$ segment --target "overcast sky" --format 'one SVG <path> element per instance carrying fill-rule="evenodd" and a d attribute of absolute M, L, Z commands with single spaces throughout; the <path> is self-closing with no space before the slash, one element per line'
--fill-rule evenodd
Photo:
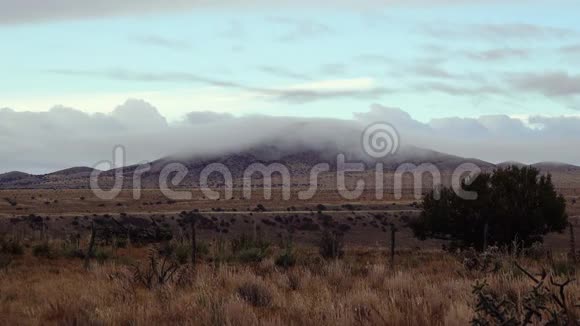
<path fill-rule="evenodd" d="M 196 130 L 212 127 L 202 143 L 221 144 L 224 136 L 215 131 L 215 121 L 226 121 L 246 132 L 233 135 L 233 145 L 254 143 L 271 132 L 254 130 L 265 118 L 271 126 L 283 127 L 300 121 L 315 130 L 318 123 L 359 124 L 370 117 L 399 124 L 398 129 L 418 145 L 492 161 L 561 161 L 580 164 L 580 130 L 580 2 L 573 0 L 528 1 L 434 0 L 244 1 L 242 7 L 238 1 L 162 0 L 95 1 L 75 0 L 0 0 L 0 41 L 2 45 L 0 73 L 0 127 L 0 173 L 12 170 L 41 172 L 108 159 L 113 145 L 127 143 L 131 161 L 151 160 L 178 150 L 189 150 L 175 140 Z M 201 150 L 193 140 L 189 151 Z"/>

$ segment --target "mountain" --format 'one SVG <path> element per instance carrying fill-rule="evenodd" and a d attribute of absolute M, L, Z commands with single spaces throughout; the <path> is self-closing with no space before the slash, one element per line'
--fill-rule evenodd
<path fill-rule="evenodd" d="M 204 168 L 210 164 L 217 163 L 226 166 L 235 180 L 241 180 L 247 167 L 255 163 L 281 163 L 289 169 L 293 178 L 298 177 L 307 181 L 312 167 L 320 163 L 328 163 L 331 171 L 336 171 L 338 150 L 333 147 L 320 149 L 304 148 L 288 148 L 277 146 L 265 145 L 251 148 L 244 151 L 210 155 L 169 156 L 152 162 L 149 169 L 141 172 L 142 188 L 159 188 L 159 178 L 165 167 L 172 163 L 177 163 L 186 168 L 188 173 L 185 179 L 180 182 L 180 186 L 199 186 L 199 176 Z M 516 162 L 507 162 L 496 165 L 477 159 L 460 157 L 431 150 L 409 146 L 400 149 L 397 153 L 376 161 L 360 153 L 343 153 L 347 162 L 364 162 L 368 171 L 373 170 L 377 162 L 382 163 L 386 172 L 393 172 L 404 163 L 419 165 L 423 163 L 429 163 L 434 165 L 444 174 L 449 174 L 462 164 L 467 163 L 475 164 L 484 171 L 488 172 L 497 167 L 503 167 L 511 165 L 523 166 L 524 164 Z M 96 170 L 89 167 L 75 167 L 43 175 L 33 175 L 20 172 L 12 172 L 0 175 L 0 189 L 77 189 L 88 188 L 91 174 Z M 133 176 L 141 167 L 134 164 L 117 170 L 100 171 L 100 184 L 104 187 L 111 186 L 117 173 L 121 174 L 124 179 L 124 187 L 132 188 Z M 556 173 L 561 176 L 569 173 L 580 174 L 580 167 L 563 163 L 543 162 L 532 165 L 544 172 Z M 215 173 L 210 176 L 210 183 L 221 183 L 219 174 Z"/>
<path fill-rule="evenodd" d="M 3 174 L 0 174 L 0 189 L 48 189 L 52 188 L 65 189 L 77 189 L 88 188 L 90 175 L 94 169 L 86 167 L 75 167 L 43 175 L 34 175 L 16 171 Z"/>
<path fill-rule="evenodd" d="M 51 173 L 46 175 L 46 176 L 53 177 L 85 177 L 90 176 L 90 175 L 95 169 L 88 167 L 73 167 L 75 168 L 70 168 Z"/>
<path fill-rule="evenodd" d="M 531 166 L 545 173 L 576 173 L 580 172 L 580 167 L 574 165 L 558 162 L 540 162 L 532 164 L 525 164 L 520 162 L 514 161 L 509 161 L 496 164 L 496 167 L 501 168 L 506 168 L 512 166 L 523 167 L 527 166 Z"/>
<path fill-rule="evenodd" d="M 9 182 L 16 181 L 32 177 L 34 177 L 33 175 L 17 171 L 11 171 L 13 172 L 3 173 L 5 174 L 0 174 L 0 182 Z"/>
<path fill-rule="evenodd" d="M 548 172 L 555 173 L 553 172 L 566 173 L 579 173 L 580 171 L 580 167 L 574 165 L 557 162 L 542 162 L 533 164 L 531 165 L 543 172 Z"/>
<path fill-rule="evenodd" d="M 12 171 L 14 172 L 9 172 L 4 174 L 0 174 L 0 189 L 5 188 L 28 188 L 26 187 L 34 188 L 42 182 L 42 177 L 17 171 Z"/>
<path fill-rule="evenodd" d="M 504 162 L 496 164 L 496 167 L 501 168 L 505 168 L 513 166 L 521 167 L 519 168 L 527 166 L 526 164 L 520 162 L 514 161 L 507 161 L 505 162 Z"/>

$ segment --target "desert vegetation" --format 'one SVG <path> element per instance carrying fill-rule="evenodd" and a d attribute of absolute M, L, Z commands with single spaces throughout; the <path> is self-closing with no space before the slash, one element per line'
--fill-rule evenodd
<path fill-rule="evenodd" d="M 466 247 L 473 247 L 479 250 L 485 250 L 488 244 L 506 245 L 518 238 L 526 247 L 542 240 L 548 232 L 561 232 L 568 227 L 568 216 L 566 212 L 566 200 L 556 192 L 550 176 L 540 175 L 540 171 L 532 167 L 520 167 L 514 166 L 503 169 L 498 169 L 492 174 L 484 173 L 471 182 L 469 179 L 463 182 L 463 189 L 473 194 L 474 198 L 464 199 L 450 188 L 439 189 L 431 192 L 425 196 L 421 216 L 411 224 L 415 234 L 422 238 L 433 237 L 451 240 L 453 246 Z"/>
<path fill-rule="evenodd" d="M 186 324 L 207 325 L 467 325 L 530 325 L 534 324 L 577 325 L 580 317 L 579 260 L 575 237 L 575 222 L 567 217 L 564 199 L 554 191 L 549 178 L 533 177 L 535 171 L 509 168 L 496 175 L 506 184 L 486 176 L 483 184 L 474 184 L 485 196 L 468 204 L 450 196 L 442 189 L 442 202 L 435 201 L 431 192 L 422 203 L 408 205 L 420 209 L 420 214 L 397 217 L 378 210 L 362 213 L 356 204 L 315 204 L 310 211 L 269 211 L 267 206 L 259 203 L 245 213 L 230 213 L 195 210 L 138 218 L 124 212 L 119 217 L 107 214 L 71 218 L 30 215 L 12 219 L 0 239 L 0 310 L 4 324 L 81 325 L 97 324 L 114 325 Z M 503 232 L 499 238 L 495 230 L 520 223 L 530 214 L 534 220 L 529 234 Z M 544 234 L 559 230 L 568 241 L 564 250 L 543 244 Z M 375 230 L 382 240 L 374 246 L 362 245 L 351 234 L 361 227 L 360 236 Z M 414 233 L 420 236 L 443 238 L 435 246 L 410 246 L 407 237 Z M 76 227 L 55 229 L 54 225 Z M 304 241 L 306 231 L 311 241 Z M 520 191 L 523 183 L 527 192 Z"/>
<path fill-rule="evenodd" d="M 321 254 L 335 239 L 321 240 L 320 248 L 278 246 L 248 237 L 198 245 L 198 260 L 192 265 L 190 252 L 191 244 L 173 241 L 143 246 L 125 245 L 119 246 L 99 244 L 92 253 L 88 269 L 84 268 L 82 250 L 71 249 L 69 243 L 55 240 L 37 244 L 19 243 L 5 237 L 2 241 L 2 266 L 0 274 L 0 309 L 5 324 L 130 324 L 135 325 L 166 324 L 233 325 L 248 324 L 293 324 L 350 325 L 354 324 L 429 325 L 493 325 L 497 324 L 518 325 L 554 321 L 556 325 L 571 325 L 579 319 L 580 287 L 575 280 L 580 273 L 565 253 L 553 253 L 542 247 L 524 248 L 516 244 L 502 249 L 493 247 L 482 253 L 469 250 L 450 253 L 439 250 L 400 250 L 396 252 L 396 265 L 389 264 L 387 251 L 364 248 L 347 248 L 342 255 L 324 258 Z"/>

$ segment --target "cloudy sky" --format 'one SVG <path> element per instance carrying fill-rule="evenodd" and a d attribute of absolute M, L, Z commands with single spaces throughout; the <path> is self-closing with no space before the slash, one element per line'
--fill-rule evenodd
<path fill-rule="evenodd" d="M 111 151 L 114 143 L 133 143 L 132 160 L 154 159 L 178 149 L 174 134 L 220 120 L 237 122 L 246 133 L 234 136 L 247 142 L 260 138 L 255 128 L 243 128 L 266 118 L 275 127 L 294 122 L 334 121 L 358 123 L 370 116 L 381 121 L 403 119 L 410 124 L 398 123 L 403 135 L 423 130 L 454 140 L 441 143 L 421 141 L 436 138 L 408 136 L 423 146 L 487 160 L 558 161 L 580 164 L 580 65 L 580 4 L 575 0 L 503 0 L 340 0 L 336 1 L 130 0 L 123 1 L 53 0 L 0 0 L 0 73 L 0 116 L 0 173 L 12 170 L 40 172 L 76 165 L 89 165 Z"/>

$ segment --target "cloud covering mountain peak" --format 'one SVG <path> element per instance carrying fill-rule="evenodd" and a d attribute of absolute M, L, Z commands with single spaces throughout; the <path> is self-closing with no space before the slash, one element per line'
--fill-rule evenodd
<path fill-rule="evenodd" d="M 559 161 L 576 164 L 580 163 L 580 154 L 576 149 L 580 147 L 580 118 L 536 116 L 530 118 L 528 123 L 503 115 L 493 115 L 470 118 L 449 117 L 425 122 L 418 121 L 401 109 L 375 104 L 366 112 L 355 113 L 351 119 L 307 118 L 254 115 L 235 116 L 228 113 L 193 111 L 178 121 L 169 123 L 159 112 L 155 106 L 143 100 L 131 99 L 107 114 L 99 113 L 90 114 L 73 108 L 55 107 L 47 112 L 19 112 L 9 109 L 0 109 L 0 172 L 15 170 L 37 173 L 44 173 L 74 166 L 93 166 L 98 162 L 111 159 L 114 145 L 125 145 L 129 164 L 176 154 L 195 155 L 230 153 L 261 145 L 272 145 L 319 150 L 330 147 L 345 151 L 359 151 L 361 132 L 371 123 L 386 122 L 394 126 L 400 135 L 401 146 L 415 146 L 466 157 L 471 157 L 494 162 L 514 160 L 530 163 L 541 161 Z M 539 126 L 532 128 L 529 123 Z"/>

